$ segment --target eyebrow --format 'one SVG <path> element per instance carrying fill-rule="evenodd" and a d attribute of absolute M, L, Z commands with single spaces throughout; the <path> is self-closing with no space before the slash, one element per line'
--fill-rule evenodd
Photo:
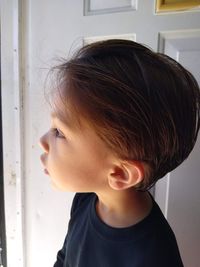
<path fill-rule="evenodd" d="M 68 114 L 65 114 L 65 117 L 58 116 L 55 112 L 51 112 L 51 117 L 54 119 L 56 119 L 67 126 L 67 127 L 72 128 L 72 124 Z"/>
<path fill-rule="evenodd" d="M 55 112 L 51 112 L 50 116 L 53 118 L 58 118 Z"/>

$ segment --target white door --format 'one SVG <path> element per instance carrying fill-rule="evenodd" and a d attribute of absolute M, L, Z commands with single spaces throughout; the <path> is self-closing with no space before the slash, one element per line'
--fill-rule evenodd
<path fill-rule="evenodd" d="M 55 57 L 65 57 L 84 42 L 88 42 L 101 38 L 124 38 L 138 41 L 175 58 L 191 70 L 200 83 L 200 13 L 198 9 L 180 12 L 155 13 L 156 1 L 132 0 L 75 0 L 9 0 L 1 0 L 2 76 L 2 96 L 4 148 L 5 197 L 6 215 L 8 266 L 41 267 L 53 265 L 57 251 L 61 246 L 67 229 L 70 208 L 73 195 L 54 191 L 51 187 L 48 178 L 43 173 L 39 158 L 41 151 L 37 144 L 39 138 L 49 127 L 48 110 L 44 103 L 44 94 L 45 80 L 48 70 L 55 62 Z M 200 171 L 200 148 L 198 144 L 190 157 L 183 165 L 163 179 L 155 188 L 155 197 L 173 228 L 176 234 L 184 263 L 186 267 L 199 267 L 200 263 L 198 259 L 200 243 L 200 199 L 199 195 L 200 183 L 199 175 Z M 166 7 L 168 1 L 160 1 Z"/>

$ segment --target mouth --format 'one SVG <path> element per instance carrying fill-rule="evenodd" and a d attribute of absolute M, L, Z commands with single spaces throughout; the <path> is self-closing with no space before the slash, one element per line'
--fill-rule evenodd
<path fill-rule="evenodd" d="M 49 175 L 49 173 L 47 169 L 45 167 L 44 161 L 44 157 L 43 153 L 40 157 L 41 162 L 44 168 L 44 173 L 48 175 Z"/>
<path fill-rule="evenodd" d="M 44 172 L 45 174 L 49 175 L 49 173 L 47 169 L 45 167 Z"/>

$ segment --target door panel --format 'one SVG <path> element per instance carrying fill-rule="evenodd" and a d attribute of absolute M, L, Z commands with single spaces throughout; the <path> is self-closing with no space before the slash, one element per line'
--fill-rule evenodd
<path fill-rule="evenodd" d="M 161 203 L 165 202 L 164 206 L 165 208 L 165 215 L 173 228 L 176 234 L 179 244 L 180 249 L 185 266 L 199 266 L 199 259 L 198 259 L 200 243 L 200 232 L 199 228 L 200 222 L 200 194 L 199 196 L 200 182 L 199 176 L 200 170 L 200 137 L 194 149 L 187 160 L 175 170 L 168 175 L 167 183 L 165 185 L 163 189 L 159 188 L 160 184 L 156 189 L 161 191 L 156 196 L 157 201 Z M 160 34 L 160 45 L 159 50 L 167 54 L 175 59 L 193 73 L 200 85 L 200 30 L 190 31 L 166 32 Z M 165 191 L 165 195 L 159 194 Z"/>
<path fill-rule="evenodd" d="M 130 1 L 132 0 L 117 0 L 119 1 L 113 0 L 108 0 L 110 1 L 102 0 L 86 0 L 84 1 L 85 15 L 93 15 L 109 13 L 118 12 L 129 11 L 136 10 L 137 6 L 137 2 L 136 0 Z"/>
<path fill-rule="evenodd" d="M 61 247 L 67 227 L 73 194 L 57 192 L 51 188 L 49 178 L 44 175 L 39 158 L 41 151 L 37 144 L 39 138 L 49 127 L 48 107 L 44 100 L 44 88 L 53 86 L 50 82 L 46 83 L 46 77 L 50 67 L 56 63 L 55 57 L 67 57 L 82 44 L 93 41 L 99 38 L 111 38 L 116 37 L 132 39 L 145 44 L 155 50 L 159 50 L 170 55 L 190 69 L 199 80 L 199 47 L 200 11 L 193 11 L 170 13 L 159 15 L 155 13 L 155 1 L 136 1 L 123 0 L 119 1 L 77 0 L 62 0 L 58 1 L 50 0 L 9 0 L 1 0 L 1 7 L 3 56 L 2 67 L 4 92 L 3 97 L 4 151 L 6 151 L 4 164 L 5 170 L 6 216 L 9 232 L 7 236 L 8 250 L 8 255 L 13 255 L 15 241 L 20 240 L 20 246 L 24 259 L 18 262 L 18 266 L 33 267 L 52 266 L 55 259 L 57 250 Z M 200 266 L 197 261 L 199 242 L 199 204 L 198 189 L 200 184 L 198 180 L 200 151 L 198 145 L 187 161 L 175 171 L 169 174 L 156 186 L 155 196 L 176 233 L 186 267 Z M 11 187 L 9 182 L 18 167 L 16 158 L 20 158 L 21 170 L 17 172 L 17 182 Z M 13 257 L 9 256 L 8 261 L 8 266 L 13 267 Z M 12 133 L 17 130 L 17 137 L 12 138 Z M 10 227 L 12 221 L 16 221 L 16 227 Z M 22 210 L 14 209 L 21 203 Z M 16 112 L 19 107 L 20 111 L 16 121 Z M 15 66 L 14 76 L 12 64 Z M 20 140 L 20 132 L 24 135 Z"/>

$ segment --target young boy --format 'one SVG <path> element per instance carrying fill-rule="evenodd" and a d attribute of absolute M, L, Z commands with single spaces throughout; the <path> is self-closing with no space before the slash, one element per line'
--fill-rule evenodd
<path fill-rule="evenodd" d="M 179 267 L 183 266 L 174 234 L 155 201 L 147 190 L 159 179 L 182 163 L 188 156 L 195 145 L 200 124 L 200 94 L 198 85 L 192 75 L 177 62 L 165 55 L 154 52 L 140 44 L 131 41 L 119 40 L 109 40 L 95 43 L 84 47 L 70 60 L 57 67 L 58 73 L 58 85 L 51 95 L 52 115 L 52 127 L 40 140 L 44 153 L 40 156 L 46 173 L 50 175 L 53 184 L 62 190 L 77 192 L 73 201 L 68 231 L 62 249 L 58 252 L 55 267 Z"/>

